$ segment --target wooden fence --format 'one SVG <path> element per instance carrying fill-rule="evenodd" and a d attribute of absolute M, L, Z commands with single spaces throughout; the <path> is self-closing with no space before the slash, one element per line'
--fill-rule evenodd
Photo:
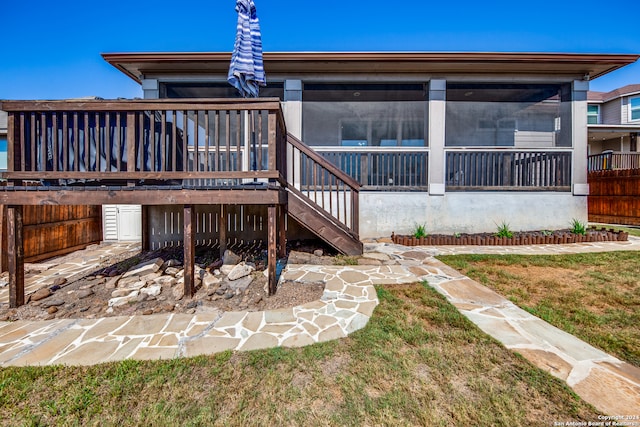
<path fill-rule="evenodd" d="M 39 205 L 39 206 L 23 206 L 23 240 L 25 261 L 32 262 L 72 252 L 102 240 L 101 206 L 71 206 Z M 2 224 L 2 233 L 0 233 L 1 249 L 1 271 L 6 270 L 6 233 L 5 206 L 0 206 L 0 220 Z"/>
<path fill-rule="evenodd" d="M 589 172 L 588 177 L 590 192 L 588 198 L 588 221 L 593 222 L 633 225 L 640 225 L 640 169 L 629 169 L 627 170 L 604 170 Z"/>

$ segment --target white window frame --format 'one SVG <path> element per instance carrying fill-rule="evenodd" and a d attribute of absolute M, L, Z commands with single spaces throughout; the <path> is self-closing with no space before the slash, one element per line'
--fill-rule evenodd
<path fill-rule="evenodd" d="M 600 115 L 601 111 L 600 105 L 594 104 L 590 104 L 588 105 L 587 114 L 587 123 L 590 124 L 599 124 L 601 123 L 600 119 Z M 597 113 L 595 114 L 589 113 L 589 107 L 596 107 L 597 109 Z M 589 123 L 589 118 L 595 116 L 596 118 L 596 122 L 594 123 Z"/>
<path fill-rule="evenodd" d="M 628 110 L 628 120 L 629 122 L 633 122 L 640 121 L 640 115 L 638 118 L 634 119 L 632 117 L 633 112 L 636 111 L 640 114 L 640 96 L 629 97 Z M 634 108 L 632 105 L 633 101 L 637 101 L 638 105 Z"/>

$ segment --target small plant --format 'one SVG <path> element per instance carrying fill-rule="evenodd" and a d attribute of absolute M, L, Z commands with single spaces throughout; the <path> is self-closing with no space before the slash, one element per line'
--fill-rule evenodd
<path fill-rule="evenodd" d="M 574 218 L 571 223 L 571 232 L 575 234 L 584 235 L 586 235 L 587 225 Z"/>
<path fill-rule="evenodd" d="M 495 234 L 496 237 L 505 238 L 512 238 L 513 236 L 513 232 L 509 229 L 509 224 L 503 221 L 500 225 L 497 225 L 497 231 Z"/>
<path fill-rule="evenodd" d="M 550 230 L 542 230 L 541 233 L 543 236 L 547 237 L 553 234 L 554 233 Z"/>
<path fill-rule="evenodd" d="M 456 232 L 453 234 L 455 238 L 459 238 L 461 237 L 461 233 L 457 232 Z"/>
<path fill-rule="evenodd" d="M 422 225 L 416 224 L 414 228 L 413 237 L 418 238 L 416 239 L 427 237 L 428 234 L 427 234 L 425 225 Z"/>

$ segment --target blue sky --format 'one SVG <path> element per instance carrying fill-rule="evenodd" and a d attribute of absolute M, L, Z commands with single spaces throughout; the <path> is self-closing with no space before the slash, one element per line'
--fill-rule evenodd
<path fill-rule="evenodd" d="M 605 53 L 640 53 L 640 31 L 634 21 L 640 11 L 638 0 L 618 0 L 614 10 L 607 9 L 608 3 L 600 1 L 569 2 L 542 0 L 535 2 L 494 1 L 414 2 L 324 0 L 320 2 L 281 0 L 255 0 L 261 24 L 265 51 L 495 51 Z M 99 54 L 105 52 L 210 51 L 231 51 L 234 43 L 236 19 L 235 0 L 190 0 L 186 2 L 159 0 L 149 2 L 113 0 L 106 2 L 32 0 L 28 1 L 7 1 L 0 6 L 1 26 L 5 40 L 0 51 L 0 99 L 57 99 L 95 95 L 107 98 L 142 96 L 139 85 L 106 63 Z M 640 62 L 591 82 L 591 90 L 607 91 L 631 83 L 640 83 Z"/>

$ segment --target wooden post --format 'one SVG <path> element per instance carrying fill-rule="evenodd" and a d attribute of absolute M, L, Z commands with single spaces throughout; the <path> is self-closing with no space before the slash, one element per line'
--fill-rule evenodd
<path fill-rule="evenodd" d="M 268 171 L 275 171 L 277 168 L 276 162 L 277 128 L 277 119 L 276 110 L 271 110 L 273 111 L 269 111 L 268 118 Z"/>
<path fill-rule="evenodd" d="M 194 268 L 195 262 L 195 232 L 194 228 L 195 220 L 195 208 L 191 205 L 184 205 L 184 241 L 184 293 L 185 297 L 192 297 L 195 292 Z"/>
<path fill-rule="evenodd" d="M 11 309 L 24 305 L 25 301 L 24 280 L 24 271 L 23 230 L 22 206 L 9 206 L 7 210 L 7 229 L 9 284 L 9 301 Z"/>
<path fill-rule="evenodd" d="M 356 235 L 359 235 L 359 189 L 351 189 L 351 227 L 353 231 Z"/>
<path fill-rule="evenodd" d="M 286 257 L 286 232 L 285 221 L 286 205 L 279 205 L 278 210 L 278 231 L 277 229 L 278 237 L 278 257 L 282 258 Z"/>
<path fill-rule="evenodd" d="M 149 215 L 149 205 L 142 205 L 141 208 L 141 250 L 146 251 L 150 250 L 150 238 Z"/>
<path fill-rule="evenodd" d="M 275 294 L 277 285 L 276 280 L 276 260 L 277 262 L 276 253 L 276 213 L 277 207 L 271 204 L 268 208 L 268 280 L 269 294 L 270 296 Z"/>
<path fill-rule="evenodd" d="M 8 267 L 7 248 L 7 209 L 6 205 L 0 205 L 0 272 L 7 271 Z"/>
<path fill-rule="evenodd" d="M 136 166 L 136 160 L 135 121 L 136 113 L 131 111 L 127 113 L 127 119 L 126 130 L 125 143 L 127 158 L 127 172 L 135 172 Z M 135 186 L 135 180 L 127 180 L 127 186 Z"/>
<path fill-rule="evenodd" d="M 226 205 L 220 205 L 220 215 L 218 221 L 219 234 L 220 252 L 220 258 L 222 259 L 227 248 L 227 212 Z"/>

